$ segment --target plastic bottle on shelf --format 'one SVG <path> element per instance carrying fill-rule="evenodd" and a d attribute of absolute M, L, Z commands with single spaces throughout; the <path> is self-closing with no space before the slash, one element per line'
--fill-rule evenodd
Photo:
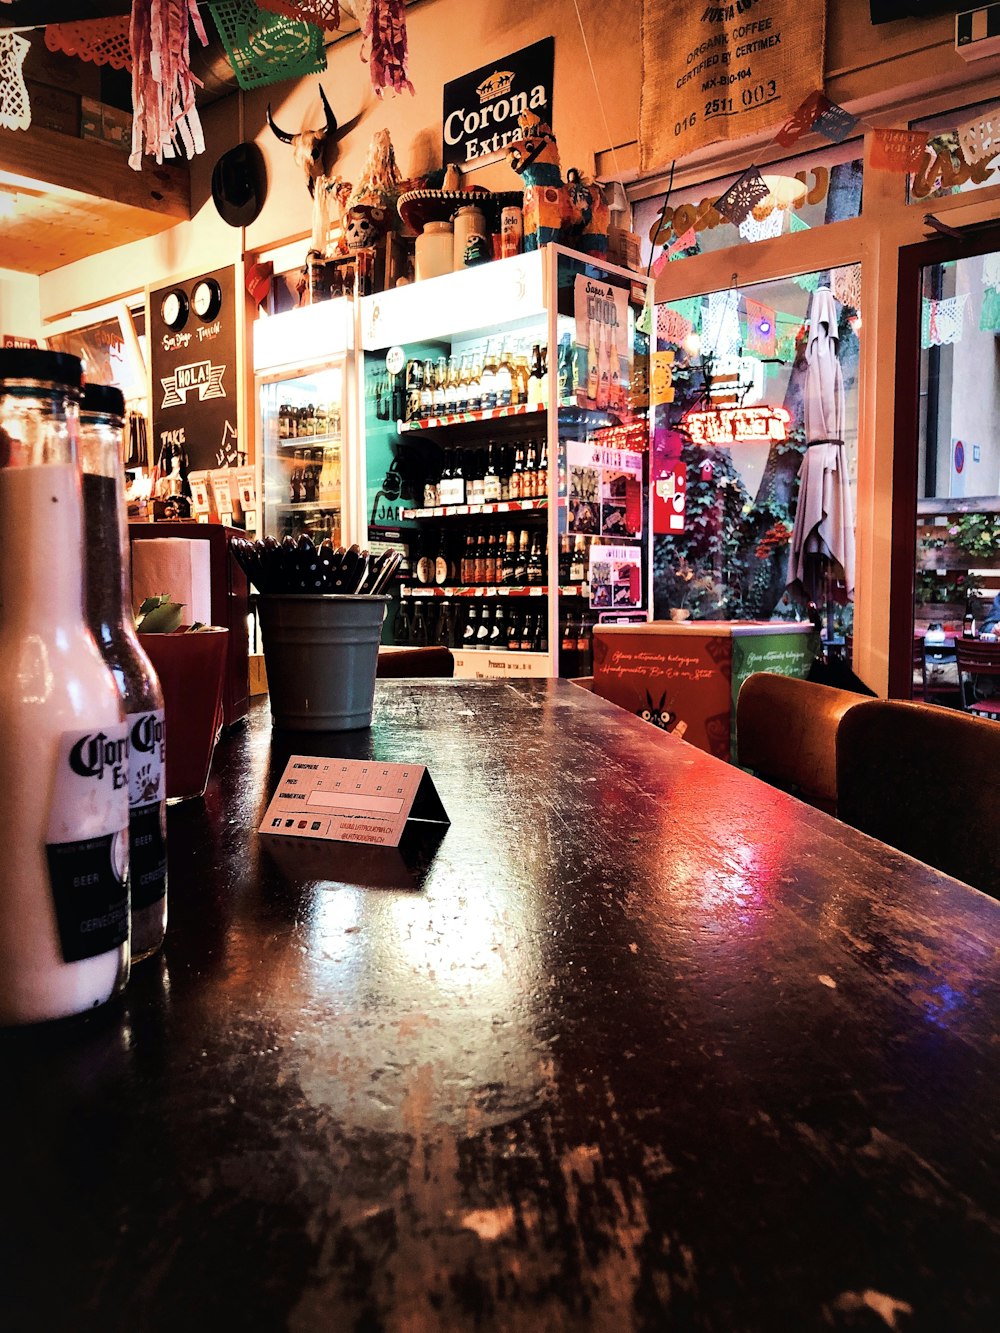
<path fill-rule="evenodd" d="M 109 1000 L 127 981 L 129 969 L 128 852 L 128 733 L 119 690 L 86 622 L 83 508 L 77 452 L 77 419 L 82 367 L 76 357 L 34 349 L 5 349 L 0 352 L 0 622 L 0 780 L 4 803 L 4 844 L 0 870 L 0 1025 L 22 1025 L 86 1012 Z"/>
<path fill-rule="evenodd" d="M 154 953 L 163 943 L 167 917 L 165 722 L 163 695 L 157 673 L 139 642 L 131 607 L 130 557 L 123 475 L 120 463 L 124 428 L 124 400 L 118 388 L 87 384 L 80 412 L 80 451 L 86 543 L 86 602 L 89 627 L 119 690 L 129 729 L 128 775 L 131 954 L 133 963 Z"/>

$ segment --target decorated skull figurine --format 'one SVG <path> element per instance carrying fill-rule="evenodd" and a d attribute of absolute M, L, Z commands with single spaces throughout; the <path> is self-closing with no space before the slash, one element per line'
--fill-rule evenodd
<path fill-rule="evenodd" d="M 348 251 L 354 252 L 367 247 L 374 246 L 385 229 L 385 210 L 377 207 L 365 205 L 354 205 L 348 209 L 344 234 Z"/>

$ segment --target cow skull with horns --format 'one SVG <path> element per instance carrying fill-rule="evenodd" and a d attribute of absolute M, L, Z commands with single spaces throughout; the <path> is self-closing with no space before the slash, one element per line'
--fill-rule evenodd
<path fill-rule="evenodd" d="M 325 255 L 337 244 L 331 240 L 331 229 L 343 230 L 341 225 L 344 202 L 352 187 L 338 176 L 329 174 L 327 163 L 330 146 L 357 123 L 358 117 L 341 129 L 324 90 L 321 86 L 319 90 L 326 118 L 325 125 L 319 128 L 292 134 L 280 128 L 273 119 L 269 103 L 266 112 L 267 122 L 277 138 L 293 148 L 293 159 L 296 165 L 304 169 L 307 187 L 313 202 L 311 249 Z"/>

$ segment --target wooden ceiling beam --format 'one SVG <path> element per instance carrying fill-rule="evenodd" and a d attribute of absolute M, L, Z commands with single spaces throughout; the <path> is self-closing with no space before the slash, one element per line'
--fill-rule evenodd
<path fill-rule="evenodd" d="M 136 173 L 129 167 L 127 158 L 120 148 L 95 140 L 84 140 L 37 126 L 25 131 L 0 130 L 0 169 L 53 186 L 75 190 L 93 197 L 117 202 L 180 221 L 190 219 L 190 175 L 187 165 L 159 165 L 150 159 L 144 159 L 142 170 Z"/>

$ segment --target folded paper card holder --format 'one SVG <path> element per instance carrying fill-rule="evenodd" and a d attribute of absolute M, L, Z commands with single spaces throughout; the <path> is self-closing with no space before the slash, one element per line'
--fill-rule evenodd
<path fill-rule="evenodd" d="M 261 833 L 397 847 L 409 819 L 448 824 L 449 820 L 426 766 L 293 755 L 289 760 L 259 829 Z"/>

